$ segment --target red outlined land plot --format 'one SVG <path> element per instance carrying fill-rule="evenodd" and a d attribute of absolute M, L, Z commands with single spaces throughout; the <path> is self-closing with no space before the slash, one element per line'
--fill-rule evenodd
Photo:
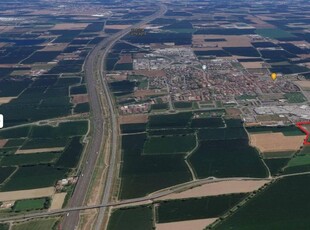
<path fill-rule="evenodd" d="M 310 136 L 310 132 L 306 127 L 305 129 L 305 125 L 309 125 L 310 128 L 310 121 L 306 121 L 304 122 L 297 122 L 296 125 L 298 128 L 306 134 L 306 138 L 304 140 L 303 144 L 306 145 L 310 145 L 310 141 L 309 140 Z"/>

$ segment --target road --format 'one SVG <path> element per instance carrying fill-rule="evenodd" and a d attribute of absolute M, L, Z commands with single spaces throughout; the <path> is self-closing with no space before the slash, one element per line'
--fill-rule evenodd
<path fill-rule="evenodd" d="M 257 178 L 245 177 L 223 178 L 208 178 L 195 180 L 168 188 L 166 188 L 148 195 L 148 196 L 136 198 L 132 199 L 124 200 L 118 202 L 102 204 L 87 206 L 83 206 L 67 208 L 47 212 L 35 213 L 19 215 L 15 215 L 11 217 L 0 218 L 0 222 L 19 221 L 23 220 L 36 218 L 41 217 L 45 217 L 58 215 L 62 215 L 67 213 L 78 212 L 82 210 L 95 209 L 100 208 L 115 207 L 124 205 L 129 204 L 133 205 L 133 204 L 145 201 L 151 201 L 158 198 L 183 191 L 187 188 L 190 188 L 203 185 L 208 184 L 226 181 L 230 181 L 265 180 L 273 181 L 284 178 L 289 177 L 305 175 L 310 175 L 310 172 L 303 172 L 301 173 L 297 173 L 282 175 L 272 178 Z"/>
<path fill-rule="evenodd" d="M 105 77 L 104 66 L 104 61 L 109 51 L 117 41 L 130 32 L 131 29 L 139 27 L 165 14 L 167 10 L 166 6 L 160 4 L 159 9 L 156 13 L 146 18 L 142 21 L 132 26 L 113 35 L 99 43 L 89 54 L 86 58 L 84 65 L 85 76 L 91 109 L 92 132 L 90 141 L 85 152 L 87 154 L 85 158 L 88 163 L 83 170 L 75 188 L 74 192 L 68 204 L 68 208 L 80 207 L 83 205 L 91 180 L 99 152 L 101 153 L 101 148 L 105 135 L 103 126 L 104 124 L 104 108 L 108 109 L 108 117 L 111 130 L 111 150 L 109 160 L 107 177 L 102 198 L 102 204 L 108 203 L 112 189 L 114 178 L 114 173 L 116 162 L 118 139 L 118 130 L 113 100 L 109 91 Z M 66 216 L 61 224 L 61 229 L 67 230 L 74 229 L 77 227 L 79 219 L 79 210 L 73 210 Z M 96 225 L 96 229 L 100 229 L 106 208 L 107 207 L 101 207 Z M 104 103 L 103 94 L 108 104 Z"/>
<path fill-rule="evenodd" d="M 260 181 L 261 180 L 266 180 L 266 178 L 261 178 L 239 177 L 233 178 L 208 178 L 196 180 L 188 182 L 178 185 L 160 190 L 148 195 L 148 196 L 131 199 L 95 205 L 65 208 L 63 209 L 46 212 L 26 214 L 22 215 L 16 215 L 11 217 L 1 218 L 0 221 L 1 222 L 25 219 L 29 219 L 33 218 L 50 216 L 59 215 L 70 213 L 69 218 L 71 213 L 78 212 L 83 210 L 94 209 L 100 209 L 110 207 L 114 207 L 126 205 L 133 204 L 145 201 L 150 201 L 172 194 L 178 192 L 183 191 L 187 188 L 190 188 L 203 185 L 208 184 L 226 181 L 243 181 L 252 180 L 250 181 L 256 180 Z M 310 174 L 310 172 L 305 173 L 295 174 L 293 176 L 306 174 Z M 281 178 L 283 177 L 278 177 Z"/>

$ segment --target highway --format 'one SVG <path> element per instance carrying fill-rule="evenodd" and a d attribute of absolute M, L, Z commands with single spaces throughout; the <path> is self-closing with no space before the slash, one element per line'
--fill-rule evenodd
<path fill-rule="evenodd" d="M 93 173 L 98 155 L 102 150 L 102 144 L 107 136 L 104 132 L 104 115 L 107 115 L 108 121 L 110 125 L 111 129 L 110 141 L 111 145 L 107 175 L 101 204 L 107 204 L 110 198 L 113 186 L 114 176 L 114 172 L 116 163 L 118 140 L 119 135 L 115 109 L 114 108 L 114 103 L 105 78 L 104 63 L 109 51 L 117 41 L 130 32 L 131 29 L 139 27 L 165 14 L 167 10 L 166 6 L 160 4 L 157 12 L 138 23 L 107 38 L 97 45 L 89 54 L 86 58 L 84 65 L 85 78 L 87 85 L 91 110 L 91 137 L 85 152 L 86 154 L 85 158 L 88 163 L 82 171 L 76 186 L 73 194 L 68 204 L 69 211 L 69 215 L 66 215 L 61 225 L 61 229 L 68 230 L 77 228 L 79 217 L 79 210 L 69 209 L 83 206 Z M 100 229 L 106 208 L 104 205 L 100 210 L 96 225 L 96 229 Z M 104 109 L 108 109 L 108 114 L 104 113 Z M 107 104 L 103 97 L 104 95 L 107 102 Z"/>

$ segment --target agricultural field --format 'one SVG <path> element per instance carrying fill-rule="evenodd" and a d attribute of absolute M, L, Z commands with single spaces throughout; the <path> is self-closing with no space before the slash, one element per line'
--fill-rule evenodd
<path fill-rule="evenodd" d="M 143 196 L 157 190 L 171 186 L 191 180 L 191 176 L 189 170 L 186 165 L 182 154 L 172 154 L 150 155 L 143 155 L 143 148 L 147 138 L 145 134 L 136 134 L 134 135 L 126 135 L 122 136 L 122 163 L 120 175 L 121 185 L 119 197 L 123 199 L 133 198 Z"/>
<path fill-rule="evenodd" d="M 58 219 L 54 218 L 47 218 L 45 219 L 40 219 L 27 221 L 25 222 L 17 223 L 13 225 L 12 230 L 35 230 L 50 229 L 54 229 L 58 221 Z"/>
<path fill-rule="evenodd" d="M 198 119 L 193 119 L 191 123 L 191 127 L 194 128 L 218 128 L 223 127 L 225 126 L 224 121 L 220 118 L 196 118 Z"/>
<path fill-rule="evenodd" d="M 2 184 L 11 174 L 12 176 L 12 173 L 17 169 L 14 167 L 0 167 L 0 184 Z"/>
<path fill-rule="evenodd" d="M 309 217 L 308 219 L 309 206 L 307 202 L 304 201 L 308 199 L 308 195 L 310 191 L 309 183 L 310 177 L 309 175 L 302 175 L 300 176 L 294 176 L 281 179 L 277 181 L 258 194 L 241 207 L 230 217 L 220 222 L 213 228 L 217 230 L 225 230 L 230 228 L 243 230 L 250 229 L 264 229 L 268 230 L 279 229 L 307 229 L 310 223 Z"/>
<path fill-rule="evenodd" d="M 191 119 L 193 115 L 191 112 L 182 112 L 184 113 L 180 113 L 169 115 L 154 115 L 149 117 L 149 122 L 148 127 L 151 129 L 170 128 L 184 128 L 189 126 Z"/>
<path fill-rule="evenodd" d="M 291 158 L 287 165 L 284 169 L 284 173 L 287 174 L 295 173 L 306 172 L 310 171 L 310 147 L 306 146 L 304 146 L 300 152 L 299 152 Z"/>
<path fill-rule="evenodd" d="M 0 230 L 9 230 L 9 225 L 7 224 L 2 224 L 1 222 L 0 226 Z"/>
<path fill-rule="evenodd" d="M 46 187 L 53 186 L 57 180 L 64 178 L 68 170 L 66 169 L 58 169 L 51 166 L 37 165 L 38 166 L 24 167 L 20 167 L 10 178 L 5 184 L 0 187 L 0 191 L 10 191 L 28 189 L 41 188 Z"/>
<path fill-rule="evenodd" d="M 145 142 L 143 155 L 151 155 L 170 154 L 183 154 L 189 152 L 195 148 L 196 144 L 196 137 L 193 135 L 188 135 L 184 136 L 176 136 L 156 137 L 152 137 Z"/>
<path fill-rule="evenodd" d="M 189 160 L 194 169 L 196 174 L 198 178 L 203 178 L 212 176 L 217 177 L 260 177 L 262 178 L 267 176 L 266 170 L 262 162 L 259 157 L 259 154 L 255 148 L 249 146 L 247 139 L 233 139 L 229 140 L 219 140 L 201 141 L 197 150 L 190 156 Z"/>
<path fill-rule="evenodd" d="M 20 200 L 19 200 L 15 202 L 13 208 L 12 206 L 12 211 L 17 212 L 30 211 L 35 210 L 39 210 L 46 209 L 49 207 L 50 203 L 50 199 L 48 198 L 38 198 L 38 199 Z"/>
<path fill-rule="evenodd" d="M 306 101 L 306 99 L 302 93 L 298 92 L 294 93 L 288 93 L 284 94 L 285 98 L 287 99 L 289 103 L 301 103 Z"/>
<path fill-rule="evenodd" d="M 121 230 L 125 229 L 132 230 L 149 230 L 153 229 L 153 215 L 152 206 L 142 206 L 140 207 L 136 207 L 124 209 L 117 209 L 112 211 L 112 215 L 110 218 L 109 224 L 107 229 L 110 230 Z"/>
<path fill-rule="evenodd" d="M 248 195 L 245 193 L 243 194 L 237 194 L 216 196 L 204 197 L 186 199 L 176 200 L 171 200 L 160 202 L 156 209 L 156 212 L 158 217 L 157 219 L 159 223 L 163 223 L 188 220 L 202 219 L 219 217 L 237 204 Z"/>

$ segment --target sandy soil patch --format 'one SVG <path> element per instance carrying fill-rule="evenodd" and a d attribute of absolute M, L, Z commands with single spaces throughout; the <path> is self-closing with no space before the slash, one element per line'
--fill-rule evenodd
<path fill-rule="evenodd" d="M 248 180 L 244 181 L 224 181 L 205 184 L 182 192 L 167 195 L 157 199 L 157 200 L 180 199 L 196 197 L 209 196 L 213 196 L 225 194 L 238 193 L 244 193 L 251 192 L 258 189 L 268 182 L 268 180 Z"/>
<path fill-rule="evenodd" d="M 140 114 L 138 115 L 127 115 L 119 116 L 119 122 L 120 124 L 124 124 L 141 123 L 146 123 L 148 120 L 148 116 L 145 114 Z"/>
<path fill-rule="evenodd" d="M 193 35 L 193 43 L 194 47 L 212 47 L 216 48 L 221 47 L 251 47 L 251 39 L 247 36 L 238 36 L 232 35 L 228 36 L 214 35 Z M 205 39 L 224 39 L 227 41 L 211 42 L 206 42 Z"/>
<path fill-rule="evenodd" d="M 174 229 L 181 230 L 202 230 L 207 226 L 211 224 L 216 221 L 217 218 L 209 218 L 207 219 L 203 219 L 184 221 L 174 222 L 170 223 L 156 224 L 156 230 L 170 230 Z"/>
<path fill-rule="evenodd" d="M 265 63 L 263 62 L 241 62 L 241 64 L 244 68 L 248 69 L 255 68 L 262 68 L 262 65 Z"/>
<path fill-rule="evenodd" d="M 55 147 L 53 148 L 46 148 L 30 149 L 21 149 L 17 150 L 15 154 L 28 154 L 37 153 L 52 152 L 56 152 L 63 151 L 64 149 L 64 147 Z"/>
<path fill-rule="evenodd" d="M 18 98 L 16 97 L 0 97 L 0 104 L 4 104 L 8 103 L 12 100 Z"/>
<path fill-rule="evenodd" d="M 116 24 L 118 25 L 105 25 L 105 29 L 125 29 L 131 26 L 132 25 L 120 25 Z"/>
<path fill-rule="evenodd" d="M 53 195 L 55 191 L 55 188 L 53 187 L 45 187 L 47 188 L 34 189 L 28 190 L 24 190 L 5 192 L 0 192 L 0 201 L 10 201 L 23 199 L 27 199 L 43 197 L 48 197 Z"/>
<path fill-rule="evenodd" d="M 130 54 L 126 54 L 121 56 L 119 61 L 116 63 L 120 64 L 127 63 L 132 63 L 132 58 Z"/>
<path fill-rule="evenodd" d="M 110 77 L 117 81 L 127 80 L 127 74 L 112 74 L 108 76 Z"/>
<path fill-rule="evenodd" d="M 64 192 L 65 193 L 56 193 L 53 197 L 51 205 L 49 209 L 50 210 L 52 210 L 61 209 L 64 202 L 66 195 L 68 194 Z"/>
<path fill-rule="evenodd" d="M 1 148 L 5 146 L 5 145 L 8 141 L 8 139 L 4 139 L 0 140 L 0 146 Z"/>
<path fill-rule="evenodd" d="M 62 51 L 67 47 L 69 43 L 52 43 L 47 45 L 40 51 Z"/>
<path fill-rule="evenodd" d="M 227 115 L 231 117 L 239 117 L 241 115 L 241 111 L 239 109 L 235 108 L 227 108 L 226 111 Z"/>
<path fill-rule="evenodd" d="M 258 134 L 250 134 L 250 139 L 251 145 L 257 148 L 262 152 L 271 152 L 290 151 L 297 151 L 303 144 L 304 139 L 305 137 L 304 135 L 296 136 L 284 136 L 283 133 L 262 133 Z"/>
<path fill-rule="evenodd" d="M 76 95 L 72 96 L 72 103 L 77 104 L 81 103 L 85 103 L 89 101 L 88 96 L 87 94 L 78 94 L 80 95 Z"/>
<path fill-rule="evenodd" d="M 134 96 L 137 97 L 143 97 L 153 95 L 163 95 L 167 93 L 168 92 L 159 92 L 155 90 L 138 90 L 134 92 Z"/>
<path fill-rule="evenodd" d="M 136 70 L 132 72 L 134 73 L 133 74 L 139 75 L 143 75 L 149 77 L 162 77 L 166 76 L 166 75 L 164 70 Z"/>
<path fill-rule="evenodd" d="M 295 81 L 293 82 L 302 88 L 302 89 L 306 90 L 310 90 L 310 81 L 304 80 L 302 81 Z"/>
<path fill-rule="evenodd" d="M 56 24 L 53 28 L 50 29 L 53 30 L 77 30 L 86 28 L 89 24 L 87 23 L 58 23 L 60 24 Z"/>

